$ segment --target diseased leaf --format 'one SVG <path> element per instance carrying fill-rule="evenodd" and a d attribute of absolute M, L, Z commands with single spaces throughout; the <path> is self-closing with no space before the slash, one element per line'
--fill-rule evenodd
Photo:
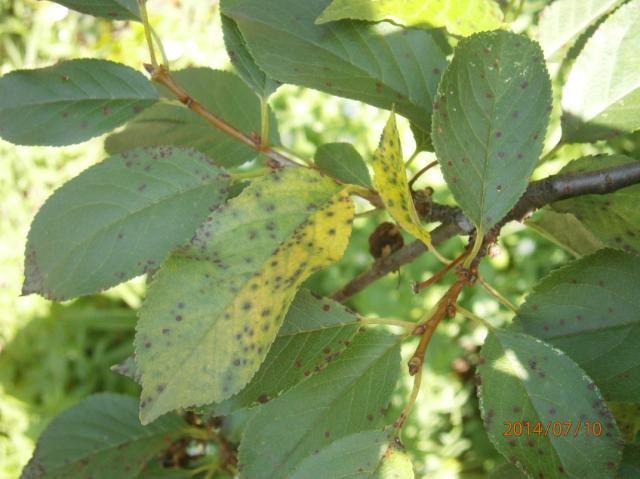
<path fill-rule="evenodd" d="M 488 478 L 489 479 L 529 479 L 529 476 L 528 476 L 515 466 L 511 464 L 503 464 L 492 471 Z"/>
<path fill-rule="evenodd" d="M 80 59 L 61 62 L 52 66 L 38 69 L 13 71 L 0 78 L 0 137 L 15 144 L 60 146 L 78 143 L 110 131 L 134 117 L 143 110 L 158 101 L 158 95 L 151 83 L 144 75 L 124 65 L 104 60 Z"/>
<path fill-rule="evenodd" d="M 422 227 L 411 196 L 405 171 L 405 166 L 402 153 L 399 134 L 396 125 L 395 114 L 392 112 L 381 136 L 380 143 L 373 156 L 374 184 L 388 212 L 401 227 L 428 246 L 432 244 L 429 232 Z"/>
<path fill-rule="evenodd" d="M 91 167 L 58 189 L 47 201 L 35 217 L 28 237 L 25 256 L 25 279 L 22 294 L 37 293 L 49 299 L 62 300 L 103 290 L 158 267 L 171 250 L 185 243 L 211 211 L 224 202 L 231 177 L 198 152 L 170 147 L 134 150 L 105 160 Z"/>
<path fill-rule="evenodd" d="M 634 442 L 640 431 L 640 403 L 629 403 L 608 401 L 608 407 L 614 416 L 625 442 L 629 443 Z"/>
<path fill-rule="evenodd" d="M 482 386 L 479 391 L 481 411 L 488 436 L 501 454 L 527 472 L 530 477 L 597 479 L 614 478 L 621 456 L 619 447 L 620 435 L 614 420 L 597 388 L 579 367 L 564 354 L 534 337 L 512 331 L 494 330 L 489 334 L 481 352 L 479 371 Z M 601 435 L 595 435 L 585 422 L 598 422 L 602 427 Z M 508 429 L 515 423 L 522 423 Z"/>
<path fill-rule="evenodd" d="M 235 21 L 225 15 L 221 15 L 222 30 L 226 49 L 230 59 L 238 74 L 253 91 L 261 98 L 267 98 L 276 91 L 280 84 L 266 75 L 256 64 L 248 49 L 240 31 Z"/>
<path fill-rule="evenodd" d="M 186 432 L 187 425 L 181 418 L 174 414 L 169 415 L 147 426 L 141 426 L 137 416 L 137 400 L 131 397 L 108 393 L 102 393 L 91 396 L 55 418 L 39 438 L 34 454 L 22 473 L 21 479 L 62 479 L 91 477 L 97 479 L 130 479 L 137 478 L 139 473 L 153 456 L 176 440 Z"/>
<path fill-rule="evenodd" d="M 551 86 L 540 47 L 524 36 L 503 31 L 476 34 L 460 41 L 455 51 L 453 60 L 442 78 L 435 103 L 432 136 L 436 152 L 444 177 L 456 200 L 479 229 L 485 232 L 502 219 L 523 193 L 541 152 L 551 109 Z"/>
<path fill-rule="evenodd" d="M 349 19 L 375 21 L 390 20 L 396 23 L 410 27 L 414 26 L 431 28 L 444 26 L 451 34 L 466 36 L 477 32 L 497 29 L 502 26 L 503 13 L 500 7 L 494 0 L 458 0 L 436 1 L 412 0 L 333 0 L 317 19 L 316 23 L 320 24 L 338 20 Z"/>
<path fill-rule="evenodd" d="M 226 415 L 238 409 L 271 400 L 304 379 L 320 372 L 340 355 L 350 343 L 360 325 L 356 316 L 340 304 L 329 299 L 318 299 L 305 290 L 301 290 L 296 296 L 287 313 L 281 328 L 262 365 L 249 384 L 239 393 L 218 405 L 210 407 L 217 416 Z"/>
<path fill-rule="evenodd" d="M 571 213 L 559 213 L 549 208 L 544 208 L 536 213 L 530 218 L 526 220 L 525 224 L 543 236 L 565 249 L 576 257 L 587 255 L 605 247 L 605 245 L 597 238 Z"/>
<path fill-rule="evenodd" d="M 633 0 L 618 9 L 601 24 L 578 56 L 572 68 L 563 90 L 563 141 L 568 142 L 590 142 L 611 137 L 623 132 L 629 132 L 640 128 L 640 64 L 637 60 L 640 41 L 640 0 Z"/>
<path fill-rule="evenodd" d="M 316 479 L 321 477 L 363 479 L 413 479 L 414 475 L 410 459 L 406 455 L 392 447 L 392 437 L 388 432 L 380 431 L 368 431 L 349 435 L 338 440 L 326 447 L 304 459 L 289 477 L 293 479 Z"/>
<path fill-rule="evenodd" d="M 543 339 L 564 351 L 584 369 L 595 382 L 608 400 L 640 402 L 640 358 L 637 353 L 640 342 L 640 297 L 637 292 L 640 281 L 640 258 L 619 251 L 602 250 L 594 254 L 573 262 L 543 279 L 529 296 L 518 312 L 517 322 L 527 333 Z"/>
<path fill-rule="evenodd" d="M 396 111 L 426 131 L 430 130 L 431 107 L 438 80 L 447 63 L 445 56 L 432 33 L 416 29 L 403 29 L 387 23 L 374 25 L 350 21 L 324 25 L 314 25 L 315 19 L 328 4 L 328 0 L 272 0 L 268 2 L 261 0 L 224 0 L 223 13 L 235 20 L 256 62 L 268 75 L 277 80 L 313 88 L 339 96 L 362 101 L 378 107 L 389 109 L 395 104 Z"/>
<path fill-rule="evenodd" d="M 294 168 L 279 172 L 275 172 L 255 181 L 238 196 L 212 214 L 196 233 L 189 248 L 171 257 L 150 286 L 147 298 L 141 310 L 136 337 L 136 360 L 142 376 L 141 420 L 145 423 L 172 409 L 221 401 L 238 392 L 252 378 L 267 354 L 299 285 L 312 273 L 340 258 L 349 238 L 354 207 L 346 191 L 329 178 L 309 169 Z"/>
<path fill-rule="evenodd" d="M 262 406 L 246 428 L 240 448 L 240 463 L 242 467 L 242 477 L 258 479 L 287 477 L 311 454 L 350 434 L 379 427 L 383 414 L 400 372 L 399 339 L 393 336 L 377 332 L 365 332 L 357 335 L 352 345 L 322 372 L 302 382 L 278 398 Z"/>
<path fill-rule="evenodd" d="M 160 103 L 147 110 L 132 122 L 121 132 L 110 135 L 106 140 L 105 147 L 109 153 L 120 153 L 139 146 L 175 145 L 195 148 L 210 157 L 218 164 L 228 167 L 237 166 L 255 158 L 258 154 L 252 149 L 213 127 L 198 115 L 182 105 Z M 223 118 L 235 127 L 247 134 L 260 131 L 260 102 L 254 93 L 233 73 L 197 67 L 171 72 L 175 80 L 210 111 Z M 270 144 L 278 144 L 279 140 L 275 116 L 270 112 Z M 163 96 L 169 99 L 175 99 L 171 93 L 164 92 Z"/>
<path fill-rule="evenodd" d="M 79 12 L 114 20 L 140 20 L 140 12 L 137 0 L 53 0 L 54 2 Z"/>
<path fill-rule="evenodd" d="M 130 355 L 119 363 L 115 364 L 111 366 L 110 370 L 117 373 L 129 378 L 139 384 L 141 383 L 141 377 L 138 370 L 135 359 L 135 355 Z"/>
<path fill-rule="evenodd" d="M 350 143 L 328 143 L 320 146 L 317 150 L 314 159 L 314 161 L 318 167 L 335 178 L 345 182 L 369 188 L 371 187 L 371 178 L 367 167 L 362 158 L 355 148 Z"/>
<path fill-rule="evenodd" d="M 577 198 L 569 199 L 554 203 L 550 206 L 557 212 L 573 214 L 590 233 L 607 246 L 624 250 L 628 252 L 640 253 L 640 210 L 638 206 L 640 202 L 640 185 L 627 187 L 606 195 L 584 195 Z M 580 158 L 570 162 L 560 171 L 561 174 L 594 171 L 639 161 L 622 155 L 599 155 Z"/>
<path fill-rule="evenodd" d="M 537 37 L 547 59 L 554 61 L 562 60 L 576 39 L 603 15 L 621 3 L 623 0 L 555 0 L 546 7 L 541 14 Z"/>

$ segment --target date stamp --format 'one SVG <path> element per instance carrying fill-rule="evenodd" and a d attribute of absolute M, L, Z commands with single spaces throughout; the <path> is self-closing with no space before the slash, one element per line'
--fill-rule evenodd
<path fill-rule="evenodd" d="M 586 420 L 580 420 L 578 421 L 547 421 L 546 424 L 540 421 L 535 422 L 525 421 L 504 421 L 504 430 L 502 435 L 506 437 L 521 437 L 542 436 L 546 437 L 550 436 L 557 437 L 577 437 L 581 434 L 587 437 L 600 437 L 603 433 L 603 426 L 601 421 L 596 420 L 592 421 Z"/>

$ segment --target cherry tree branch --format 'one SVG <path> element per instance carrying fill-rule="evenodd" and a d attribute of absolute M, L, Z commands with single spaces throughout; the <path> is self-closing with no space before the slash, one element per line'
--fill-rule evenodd
<path fill-rule="evenodd" d="M 533 211 L 556 201 L 592 194 L 607 194 L 632 185 L 640 183 L 640 161 L 595 171 L 555 175 L 531 183 L 522 197 L 499 224 L 498 229 L 511 220 L 522 221 Z M 370 269 L 362 273 L 332 295 L 333 300 L 343 301 L 361 291 L 369 285 L 392 271 L 397 271 L 401 266 L 414 260 L 427 250 L 421 241 L 414 241 L 388 256 L 373 263 Z M 471 222 L 459 208 L 444 205 L 432 204 L 422 216 L 423 221 L 439 221 L 443 223 L 432 231 L 432 243 L 437 245 L 456 235 L 473 233 L 473 227 Z M 426 211 L 417 204 L 418 211 Z"/>

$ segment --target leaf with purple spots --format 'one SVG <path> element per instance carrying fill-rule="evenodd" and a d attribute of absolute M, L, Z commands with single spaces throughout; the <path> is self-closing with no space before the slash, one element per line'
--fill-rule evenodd
<path fill-rule="evenodd" d="M 351 346 L 322 372 L 297 385 L 278 398 L 262 406 L 246 428 L 240 448 L 239 460 L 242 465 L 242 477 L 254 479 L 277 479 L 290 476 L 315 451 L 323 449 L 334 442 L 357 432 L 379 429 L 384 418 L 384 413 L 400 373 L 400 342 L 398 337 L 379 332 L 366 331 L 357 334 Z M 335 477 L 327 475 L 315 477 Z"/>
<path fill-rule="evenodd" d="M 345 250 L 351 231 L 354 207 L 346 189 L 311 169 L 293 168 L 272 173 L 256 180 L 225 206 L 212 214 L 194 236 L 189 247 L 173 255 L 155 277 L 141 311 L 136 336 L 136 361 L 142 376 L 141 420 L 145 423 L 166 412 L 180 407 L 197 406 L 225 400 L 241 390 L 258 370 L 274 340 L 299 286 L 310 274 L 338 260 Z"/>
<path fill-rule="evenodd" d="M 479 378 L 480 406 L 485 428 L 493 444 L 510 462 L 528 473 L 529 477 L 592 479 L 614 479 L 621 457 L 620 434 L 614 419 L 598 389 L 584 371 L 565 354 L 536 338 L 515 331 L 493 330 L 489 334 L 480 353 Z M 594 424 L 599 424 L 603 429 L 594 429 Z"/>
<path fill-rule="evenodd" d="M 145 465 L 161 451 L 185 434 L 189 426 L 185 421 L 175 414 L 168 415 L 147 426 L 142 426 L 137 416 L 138 401 L 132 397 L 116 394 L 102 393 L 91 396 L 56 417 L 49 425 L 39 438 L 33 456 L 23 471 L 20 479 L 62 479 L 90 477 L 96 479 L 133 479 L 138 477 Z"/>
<path fill-rule="evenodd" d="M 505 31 L 496 31 L 476 34 L 460 41 L 454 52 L 453 60 L 442 77 L 434 105 L 432 136 L 436 154 L 444 177 L 456 200 L 467 215 L 482 232 L 486 232 L 503 218 L 524 192 L 531 174 L 541 154 L 551 108 L 551 85 L 540 46 L 525 36 Z"/>
<path fill-rule="evenodd" d="M 113 130 L 136 116 L 145 109 L 159 101 L 159 95 L 149 80 L 141 73 L 127 66 L 109 61 L 92 59 L 78 59 L 58 63 L 50 67 L 28 70 L 17 70 L 0 77 L 0 137 L 12 143 L 22 145 L 62 146 L 78 143 Z"/>
<path fill-rule="evenodd" d="M 40 209 L 32 223 L 25 252 L 25 280 L 22 292 L 26 294 L 36 293 L 53 300 L 63 300 L 100 291 L 142 274 L 157 269 L 170 251 L 186 243 L 210 212 L 225 201 L 231 177 L 199 152 L 171 147 L 155 147 L 135 150 L 108 158 L 89 168 L 57 190 Z"/>
<path fill-rule="evenodd" d="M 553 272 L 541 281 L 519 309 L 516 324 L 527 333 L 540 338 L 563 350 L 588 373 L 608 400 L 635 402 L 640 402 L 640 358 L 637 351 L 640 340 L 640 296 L 637 291 L 640 284 L 640 257 L 619 251 L 604 249 Z"/>

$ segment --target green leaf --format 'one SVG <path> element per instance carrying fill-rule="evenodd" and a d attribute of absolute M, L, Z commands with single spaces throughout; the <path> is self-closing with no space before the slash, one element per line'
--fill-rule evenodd
<path fill-rule="evenodd" d="M 559 213 L 548 208 L 544 208 L 536 213 L 524 223 L 543 236 L 565 249 L 576 257 L 588 255 L 606 246 L 598 239 L 571 213 Z"/>
<path fill-rule="evenodd" d="M 454 0 L 425 2 L 421 0 L 334 0 L 317 19 L 316 23 L 320 24 L 333 21 L 347 19 L 375 21 L 389 20 L 402 25 L 410 27 L 414 26 L 431 28 L 444 26 L 451 34 L 466 36 L 477 32 L 497 29 L 502 26 L 503 15 L 499 5 L 491 0 Z"/>
<path fill-rule="evenodd" d="M 547 59 L 556 61 L 562 59 L 578 37 L 588 29 L 596 20 L 621 3 L 623 0 L 555 0 L 541 12 L 537 38 Z"/>
<path fill-rule="evenodd" d="M 224 15 L 221 15 L 222 28 L 226 50 L 233 65 L 239 75 L 252 90 L 261 98 L 267 98 L 276 91 L 280 84 L 268 76 L 256 65 L 255 61 L 248 50 L 246 44 L 236 23 L 230 18 Z"/>
<path fill-rule="evenodd" d="M 114 20 L 140 20 L 140 14 L 137 0 L 102 0 L 98 1 L 94 0 L 52 0 L 56 3 L 63 5 L 70 9 L 83 13 Z"/>
<path fill-rule="evenodd" d="M 335 178 L 347 183 L 358 185 L 367 188 L 371 188 L 371 178 L 367 167 L 362 158 L 355 148 L 350 143 L 327 143 L 319 147 L 315 154 L 314 161 L 317 166 L 324 171 Z"/>
<path fill-rule="evenodd" d="M 591 234 L 606 245 L 615 248 L 622 249 L 628 252 L 640 253 L 640 210 L 637 206 L 640 202 L 640 186 L 635 185 L 604 195 L 587 195 L 554 203 L 550 206 L 557 212 L 573 214 Z M 638 161 L 622 155 L 600 155 L 581 158 L 570 162 L 559 172 L 563 174 L 576 173 L 600 170 L 606 168 L 618 166 Z"/>
<path fill-rule="evenodd" d="M 131 479 L 136 478 L 147 462 L 159 451 L 166 448 L 186 432 L 187 425 L 178 415 L 169 415 L 147 426 L 141 426 L 137 416 L 137 400 L 127 396 L 108 393 L 104 393 L 91 396 L 55 418 L 39 438 L 34 454 L 21 475 L 21 479 L 63 479 L 91 477 L 95 479 Z"/>
<path fill-rule="evenodd" d="M 543 339 L 564 351 L 584 369 L 596 383 L 608 400 L 640 402 L 640 357 L 637 352 L 640 341 L 640 298 L 636 287 L 640 284 L 640 258 L 619 251 L 602 250 L 592 255 L 573 262 L 543 279 L 519 310 L 517 322 L 527 333 Z"/>
<path fill-rule="evenodd" d="M 28 238 L 25 257 L 25 279 L 22 294 L 38 293 L 49 299 L 61 300 L 100 291 L 158 267 L 170 251 L 187 241 L 210 212 L 224 201 L 230 177 L 198 152 L 167 147 L 136 150 L 109 158 L 91 167 L 64 185 L 51 196 L 35 217 Z"/>
<path fill-rule="evenodd" d="M 257 154 L 254 150 L 215 128 L 198 115 L 182 105 L 160 103 L 149 109 L 132 122 L 121 132 L 110 135 L 105 142 L 105 148 L 111 154 L 123 152 L 139 146 L 153 146 L 170 144 L 178 146 L 193 147 L 211 158 L 218 164 L 228 167 L 237 166 L 255 158 Z M 197 67 L 171 72 L 176 81 L 209 110 L 247 134 L 261 131 L 260 102 L 254 93 L 233 73 Z M 270 144 L 280 143 L 275 116 L 270 112 Z M 168 99 L 174 99 L 173 95 L 165 91 L 163 95 Z"/>
<path fill-rule="evenodd" d="M 504 31 L 477 34 L 461 41 L 455 50 L 453 60 L 443 77 L 438 90 L 438 97 L 435 103 L 432 136 L 437 156 L 446 181 L 458 203 L 479 229 L 485 232 L 502 219 L 523 193 L 541 152 L 551 109 L 551 85 L 542 54 L 538 45 L 525 37 Z"/>
<path fill-rule="evenodd" d="M 29 70 L 17 70 L 0 77 L 0 137 L 15 144 L 60 146 L 78 143 L 110 131 L 134 117 L 144 109 L 156 103 L 158 99 L 157 93 L 145 76 L 127 66 L 103 60 L 83 59 L 61 62 L 51 67 Z"/>
<path fill-rule="evenodd" d="M 393 448 L 391 435 L 387 432 L 381 431 L 367 431 L 346 436 L 304 459 L 289 477 L 293 479 L 316 479 L 322 477 L 330 478 L 377 479 L 414 479 L 411 462 L 407 455 Z"/>
<path fill-rule="evenodd" d="M 640 431 L 640 403 L 635 403 L 613 402 L 608 402 L 608 406 L 615 418 L 623 438 L 627 442 L 634 442 Z"/>
<path fill-rule="evenodd" d="M 511 464 L 503 464 L 492 471 L 488 478 L 489 479 L 529 479 L 529 476 L 528 476 L 515 466 Z"/>
<path fill-rule="evenodd" d="M 637 59 L 640 40 L 640 0 L 634 0 L 621 7 L 604 21 L 588 41 L 574 63 L 563 90 L 563 141 L 568 142 L 589 142 L 612 137 L 621 132 L 629 132 L 640 128 L 640 65 Z"/>
<path fill-rule="evenodd" d="M 318 26 L 313 21 L 328 4 L 328 0 L 272 0 L 268 2 L 261 0 L 225 0 L 222 12 L 235 20 L 256 62 L 268 75 L 277 80 L 313 88 L 339 96 L 362 101 L 378 107 L 389 109 L 395 104 L 396 110 L 424 130 L 429 131 L 432 103 L 438 80 L 447 63 L 445 56 L 435 40 L 435 35 L 418 29 L 403 29 L 387 23 L 374 25 L 350 21 Z"/>
<path fill-rule="evenodd" d="M 624 449 L 623 458 L 619 471 L 619 475 L 617 479 L 637 479 L 640 475 L 640 444 L 627 444 Z"/>
<path fill-rule="evenodd" d="M 309 169 L 293 168 L 267 175 L 255 181 L 238 196 L 212 214 L 196 233 L 189 248 L 172 256 L 157 275 L 142 306 L 136 334 L 136 360 L 142 376 L 141 418 L 144 424 L 165 412 L 180 407 L 195 406 L 221 401 L 238 392 L 257 371 L 274 339 L 300 283 L 313 272 L 332 263 L 342 256 L 350 234 L 354 208 L 346 191 L 329 178 Z"/>
<path fill-rule="evenodd" d="M 366 332 L 357 335 L 352 345 L 322 372 L 299 384 L 278 398 L 262 406 L 248 425 L 240 449 L 240 460 L 243 478 L 259 479 L 288 477 L 303 460 L 314 452 L 327 446 L 332 442 L 356 432 L 378 428 L 400 372 L 399 339 L 393 336 L 377 332 Z"/>
<path fill-rule="evenodd" d="M 218 405 L 211 408 L 217 416 L 226 415 L 238 409 L 271 400 L 307 377 L 320 372 L 340 355 L 349 344 L 360 326 L 357 317 L 340 304 L 329 299 L 318 299 L 306 290 L 301 290 L 296 296 L 288 311 L 281 328 L 262 365 L 251 381 L 241 392 Z"/>
<path fill-rule="evenodd" d="M 136 382 L 136 383 L 141 384 L 141 377 L 138 370 L 135 359 L 135 355 L 130 355 L 119 363 L 115 364 L 111 366 L 110 370 L 117 373 L 129 378 Z"/>
<path fill-rule="evenodd" d="M 526 470 L 530 477 L 597 479 L 614 478 L 620 460 L 619 431 L 597 388 L 579 367 L 564 354 L 534 337 L 510 331 L 496 330 L 490 333 L 482 349 L 479 370 L 481 380 L 480 405 L 485 427 L 491 440 L 499 451 L 513 463 Z M 587 432 L 587 420 L 591 424 L 598 422 L 603 427 L 600 436 Z M 522 429 L 516 426 L 509 429 L 508 424 L 521 423 Z M 525 422 L 529 422 L 528 432 Z"/>

